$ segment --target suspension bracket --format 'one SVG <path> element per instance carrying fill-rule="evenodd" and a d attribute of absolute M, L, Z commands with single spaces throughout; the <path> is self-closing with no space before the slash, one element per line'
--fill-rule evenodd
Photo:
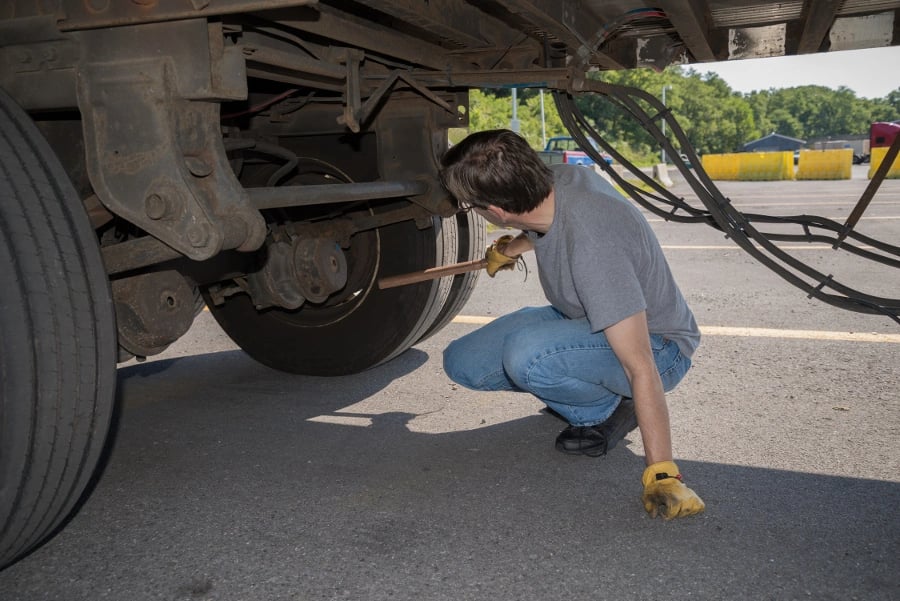
<path fill-rule="evenodd" d="M 197 20 L 77 32 L 86 58 L 77 66 L 77 96 L 82 115 L 87 167 L 94 190 L 106 207 L 137 225 L 172 248 L 195 260 L 208 259 L 224 249 L 255 250 L 265 240 L 265 222 L 230 169 L 221 135 L 218 100 L 243 99 L 247 94 L 243 59 L 236 50 L 224 48 L 216 25 Z"/>

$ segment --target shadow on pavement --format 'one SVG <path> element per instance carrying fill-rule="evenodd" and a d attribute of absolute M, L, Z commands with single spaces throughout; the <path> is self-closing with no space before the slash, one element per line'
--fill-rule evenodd
<path fill-rule="evenodd" d="M 342 379 L 289 376 L 261 367 L 236 350 L 121 369 L 119 437 L 97 489 L 67 529 L 38 552 L 0 574 L 0 599 L 213 599 L 219 600 L 342 599 L 548 600 L 553 599 L 895 599 L 899 597 L 900 483 L 701 462 L 679 462 L 689 484 L 702 495 L 709 509 L 703 515 L 667 523 L 647 517 L 639 503 L 642 459 L 623 444 L 603 459 L 573 458 L 552 450 L 560 422 L 540 413 L 472 429 L 431 433 L 418 430 L 457 411 L 476 411 L 494 399 L 458 390 L 459 404 L 429 406 L 416 371 L 428 363 L 428 355 L 415 349 L 385 366 Z M 422 392 L 423 411 L 398 410 L 396 400 Z M 371 411 L 353 406 L 364 401 Z"/>

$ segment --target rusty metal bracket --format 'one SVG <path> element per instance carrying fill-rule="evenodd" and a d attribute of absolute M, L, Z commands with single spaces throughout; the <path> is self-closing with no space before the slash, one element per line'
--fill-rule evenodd
<path fill-rule="evenodd" d="M 327 236 L 337 241 L 344 248 L 349 247 L 351 237 L 357 233 L 412 219 L 420 230 L 431 226 L 433 214 L 412 202 L 405 206 L 374 214 L 367 210 L 348 213 L 338 218 L 315 222 L 292 223 L 274 228 L 273 233 L 286 232 L 289 237 L 313 238 Z M 104 263 L 108 275 L 115 275 L 181 258 L 182 254 L 151 236 L 146 236 L 109 246 L 105 246 L 101 249 Z"/>
<path fill-rule="evenodd" d="M 118 26 L 196 18 L 204 18 L 226 14 L 316 4 L 318 0 L 132 0 L 128 1 L 108 0 L 61 0 L 59 24 L 61 30 L 66 31 Z"/>
<path fill-rule="evenodd" d="M 68 36 L 59 32 L 55 25 L 55 17 L 50 15 L 22 18 L 0 19 L 0 86 L 15 99 L 20 106 L 29 111 L 75 107 L 76 103 L 74 91 L 74 68 L 80 57 L 80 50 L 77 44 Z"/>
<path fill-rule="evenodd" d="M 212 72 L 206 22 L 183 22 L 146 25 L 80 34 L 88 57 L 77 69 L 77 96 L 82 115 L 87 169 L 96 194 L 107 208 L 147 231 L 167 245 L 193 259 L 204 260 L 224 249 L 254 250 L 263 243 L 266 232 L 264 219 L 254 207 L 230 168 L 219 126 L 219 103 L 209 98 L 236 92 L 234 86 Z M 168 41 L 192 27 L 193 41 L 199 33 L 206 58 L 197 58 L 192 42 L 182 46 Z M 132 39 L 132 56 L 114 52 L 124 35 Z M 197 75 L 196 70 L 205 69 L 205 76 Z M 179 73 L 179 69 L 191 70 L 190 74 Z"/>
<path fill-rule="evenodd" d="M 370 94 L 365 103 L 361 103 L 359 67 L 360 61 L 357 57 L 348 57 L 347 64 L 346 96 L 344 113 L 337 119 L 338 123 L 344 124 L 355 133 L 359 132 L 362 124 L 369 119 L 377 107 L 389 93 L 397 82 L 401 81 L 424 97 L 451 114 L 455 114 L 455 109 L 423 85 L 419 83 L 407 72 L 395 70 Z"/>
<path fill-rule="evenodd" d="M 378 146 L 378 168 L 380 177 L 387 181 L 419 180 L 429 186 L 423 193 L 408 199 L 434 214 L 446 217 L 455 214 L 457 209 L 438 182 L 439 159 L 447 151 L 448 141 L 445 128 L 439 126 L 446 114 L 433 103 L 423 98 L 410 97 L 401 102 L 386 102 L 375 118 L 373 128 Z"/>
<path fill-rule="evenodd" d="M 354 51 L 348 49 L 343 61 L 346 65 L 345 90 L 345 97 L 344 110 L 342 116 L 338 117 L 338 122 L 346 125 L 355 133 L 360 132 L 360 121 L 359 116 L 361 101 L 359 68 L 364 56 L 361 51 Z"/>

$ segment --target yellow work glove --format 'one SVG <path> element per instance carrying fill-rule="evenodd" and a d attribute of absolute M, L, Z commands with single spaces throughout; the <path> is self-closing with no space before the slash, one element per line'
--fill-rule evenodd
<path fill-rule="evenodd" d="M 653 517 L 661 515 L 667 520 L 679 517 L 684 517 L 702 512 L 706 506 L 697 494 L 683 483 L 681 475 L 676 464 L 671 461 L 664 461 L 655 463 L 647 467 L 643 473 L 642 480 L 644 488 L 642 499 L 646 511 Z"/>
<path fill-rule="evenodd" d="M 502 250 L 513 240 L 513 236 L 509 235 L 503 235 L 487 248 L 485 258 L 487 261 L 486 271 L 490 277 L 494 277 L 498 271 L 506 269 L 513 269 L 519 257 L 518 256 L 512 257 L 503 254 Z"/>

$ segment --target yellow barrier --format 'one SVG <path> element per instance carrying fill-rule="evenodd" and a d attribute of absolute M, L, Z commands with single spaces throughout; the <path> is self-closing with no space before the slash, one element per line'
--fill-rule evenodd
<path fill-rule="evenodd" d="M 739 169 L 739 155 L 734 153 L 727 154 L 708 154 L 702 156 L 702 166 L 711 179 L 716 180 L 737 180 Z"/>
<path fill-rule="evenodd" d="M 793 152 L 787 151 L 783 152 L 772 152 L 740 153 L 738 179 L 745 181 L 763 181 L 793 179 L 794 174 L 793 165 Z"/>
<path fill-rule="evenodd" d="M 800 150 L 796 180 L 826 180 L 851 179 L 853 156 L 852 149 L 817 150 Z"/>
<path fill-rule="evenodd" d="M 744 181 L 789 180 L 794 178 L 793 157 L 792 152 L 784 152 L 708 154 L 702 156 L 702 166 L 712 180 L 740 180 Z"/>
<path fill-rule="evenodd" d="M 883 161 L 888 150 L 888 147 L 879 147 L 871 149 L 870 160 L 870 166 L 868 174 L 870 180 Z M 890 179 L 900 179 L 900 154 L 898 154 L 890 168 L 886 177 Z"/>

